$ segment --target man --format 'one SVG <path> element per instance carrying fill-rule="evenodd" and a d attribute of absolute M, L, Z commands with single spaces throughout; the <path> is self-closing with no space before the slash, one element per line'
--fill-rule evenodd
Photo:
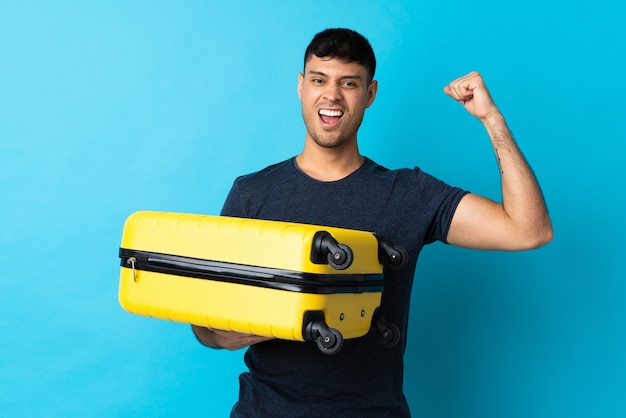
<path fill-rule="evenodd" d="M 445 184 L 418 169 L 386 170 L 358 152 L 357 133 L 365 111 L 375 100 L 378 84 L 374 77 L 376 62 L 369 42 L 358 33 L 344 29 L 330 29 L 317 34 L 305 52 L 304 70 L 299 76 L 298 89 L 306 131 L 304 149 L 299 156 L 236 180 L 223 208 L 223 215 L 307 223 L 372 231 L 406 248 L 410 260 L 401 270 L 385 270 L 385 288 L 381 305 L 381 316 L 401 329 L 402 342 L 391 348 L 381 346 L 374 335 L 346 340 L 340 353 L 330 356 L 320 353 L 315 344 L 284 341 L 193 326 L 196 337 L 207 346 L 234 350 L 249 346 L 244 359 L 250 371 L 240 376 L 240 397 L 232 412 L 232 417 L 351 417 L 408 417 L 410 413 L 403 392 L 403 355 L 406 344 L 409 301 L 417 258 L 423 246 L 437 240 L 464 247 L 481 249 L 522 250 L 535 248 L 552 240 L 552 228 L 541 191 L 532 172 L 513 139 L 481 76 L 475 71 L 454 81 L 444 88 L 444 92 L 464 106 L 467 111 L 482 122 L 490 138 L 500 166 L 503 202 L 499 203 Z"/>

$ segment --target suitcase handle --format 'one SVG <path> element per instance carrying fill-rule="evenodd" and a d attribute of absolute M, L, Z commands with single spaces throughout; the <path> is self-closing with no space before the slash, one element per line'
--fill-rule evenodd
<path fill-rule="evenodd" d="M 313 238 L 311 253 L 311 261 L 315 264 L 328 264 L 336 270 L 342 270 L 346 269 L 352 264 L 353 258 L 352 250 L 347 245 L 338 243 L 328 231 L 317 231 Z"/>

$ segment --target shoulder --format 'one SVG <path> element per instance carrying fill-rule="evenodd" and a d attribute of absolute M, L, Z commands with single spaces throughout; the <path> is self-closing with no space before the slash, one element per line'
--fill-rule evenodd
<path fill-rule="evenodd" d="M 225 201 L 221 214 L 225 216 L 254 217 L 260 216 L 260 208 L 269 201 L 271 202 L 288 181 L 293 178 L 289 173 L 293 166 L 293 158 L 285 161 L 271 165 L 258 171 L 240 176 L 236 178 Z"/>
<path fill-rule="evenodd" d="M 268 182 L 273 179 L 282 178 L 289 175 L 293 171 L 293 158 L 268 166 L 265 168 L 255 172 L 239 176 L 234 182 L 239 186 L 257 186 Z"/>
<path fill-rule="evenodd" d="M 388 199 L 392 199 L 405 205 L 415 204 L 422 207 L 424 204 L 436 206 L 447 201 L 453 202 L 458 202 L 463 195 L 468 192 L 458 187 L 455 187 L 440 179 L 424 171 L 419 167 L 407 168 L 389 169 L 373 162 L 370 159 L 366 167 L 371 174 L 370 178 L 375 178 L 379 180 L 369 181 L 380 193 L 384 192 Z"/>
<path fill-rule="evenodd" d="M 367 157 L 363 167 L 365 173 L 369 175 L 383 180 L 397 183 L 427 186 L 432 183 L 437 183 L 441 181 L 425 172 L 416 166 L 412 168 L 402 168 L 390 169 L 377 163 Z"/>

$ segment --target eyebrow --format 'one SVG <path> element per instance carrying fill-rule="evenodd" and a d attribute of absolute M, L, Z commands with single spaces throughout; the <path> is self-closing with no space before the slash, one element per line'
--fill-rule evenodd
<path fill-rule="evenodd" d="M 351 79 L 362 80 L 361 76 L 357 74 L 348 74 L 340 77 L 338 78 L 341 79 Z M 307 70 L 307 75 L 318 75 L 328 77 L 328 75 L 322 71 L 310 70 L 308 72 Z"/>

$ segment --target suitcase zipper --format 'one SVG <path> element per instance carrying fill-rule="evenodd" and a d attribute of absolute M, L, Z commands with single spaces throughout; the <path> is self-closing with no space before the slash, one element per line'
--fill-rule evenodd
<path fill-rule="evenodd" d="M 126 260 L 126 264 L 130 264 L 132 266 L 133 278 L 134 282 L 136 282 L 137 281 L 136 276 L 135 264 L 137 260 L 135 257 L 130 257 Z"/>
<path fill-rule="evenodd" d="M 120 248 L 121 267 L 131 268 L 133 272 L 133 280 L 137 282 L 137 271 L 148 271 L 194 278 L 214 280 L 299 292 L 319 294 L 381 292 L 383 288 L 383 274 L 336 274 L 328 275 L 302 272 L 205 260 L 187 257 L 125 249 Z"/>

